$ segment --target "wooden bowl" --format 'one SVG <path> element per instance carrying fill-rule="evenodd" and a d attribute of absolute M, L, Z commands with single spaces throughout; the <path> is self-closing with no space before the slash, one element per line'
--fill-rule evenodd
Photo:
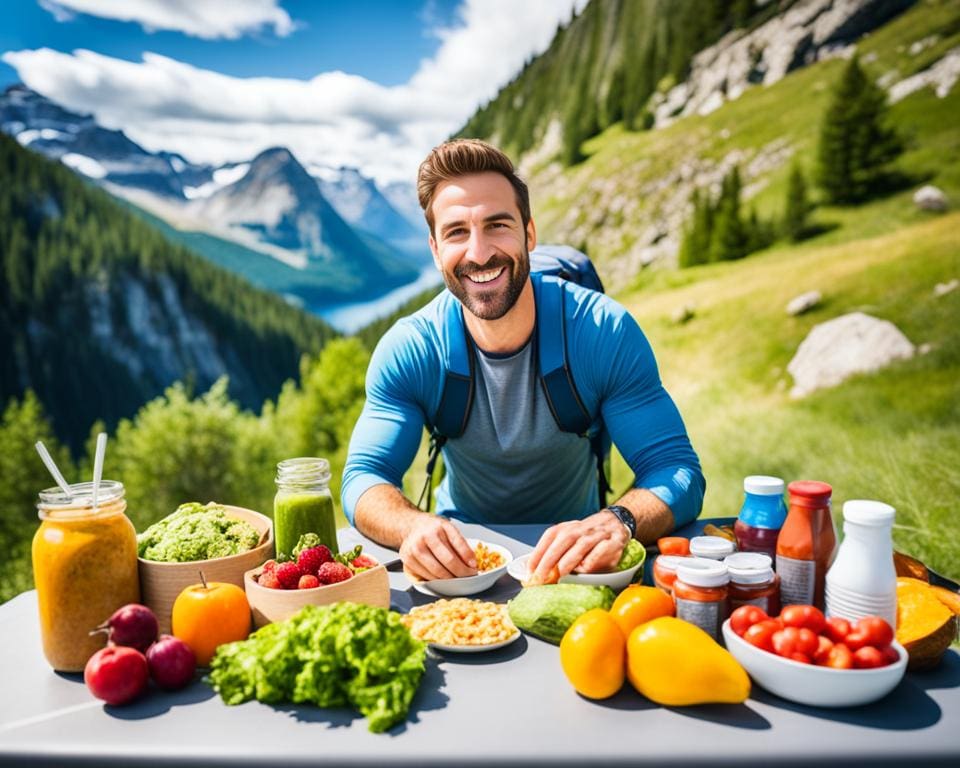
<path fill-rule="evenodd" d="M 253 549 L 234 555 L 218 558 L 180 563 L 160 562 L 138 558 L 142 602 L 156 614 L 161 633 L 171 633 L 171 613 L 174 602 L 182 590 L 188 586 L 199 583 L 201 570 L 206 581 L 227 582 L 243 587 L 245 572 L 262 564 L 274 555 L 274 545 L 272 521 L 264 515 L 249 509 L 223 505 L 226 515 L 248 522 L 261 534 L 260 544 Z"/>
<path fill-rule="evenodd" d="M 366 604 L 387 609 L 390 605 L 390 589 L 387 571 L 383 564 L 361 572 L 342 582 L 309 589 L 277 589 L 260 586 L 256 579 L 262 571 L 262 566 L 248 571 L 244 575 L 244 586 L 254 619 L 255 626 L 259 628 L 269 623 L 282 621 L 292 616 L 307 605 L 327 605 L 342 601 Z"/>

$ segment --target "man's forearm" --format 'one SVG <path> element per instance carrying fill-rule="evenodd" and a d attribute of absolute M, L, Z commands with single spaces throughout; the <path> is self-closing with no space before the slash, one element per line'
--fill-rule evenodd
<path fill-rule="evenodd" d="M 387 547 L 398 549 L 409 531 L 416 521 L 425 514 L 410 502 L 399 489 L 388 483 L 373 486 L 364 492 L 357 502 L 355 510 L 355 524 L 359 531 L 369 538 Z"/>
<path fill-rule="evenodd" d="M 673 531 L 675 527 L 675 522 L 673 514 L 669 506 L 653 493 L 645 488 L 632 488 L 614 504 L 625 507 L 632 513 L 636 521 L 636 537 L 642 544 L 648 544 Z"/>

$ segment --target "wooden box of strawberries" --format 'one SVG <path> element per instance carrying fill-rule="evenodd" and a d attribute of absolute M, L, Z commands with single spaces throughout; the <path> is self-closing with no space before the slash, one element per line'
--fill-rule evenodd
<path fill-rule="evenodd" d="M 386 568 L 368 555 L 363 555 L 359 546 L 352 551 L 335 555 L 323 543 L 298 551 L 296 559 L 278 563 L 271 559 L 259 567 L 244 573 L 244 586 L 255 624 L 259 628 L 269 623 L 285 620 L 307 605 L 324 605 L 344 601 L 389 608 L 390 590 Z"/>

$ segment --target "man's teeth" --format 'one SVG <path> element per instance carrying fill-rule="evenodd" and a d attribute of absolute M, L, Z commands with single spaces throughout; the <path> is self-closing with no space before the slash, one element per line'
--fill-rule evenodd
<path fill-rule="evenodd" d="M 468 278 L 475 283 L 484 283 L 489 282 L 497 278 L 503 271 L 504 267 L 497 269 L 468 275 Z"/>

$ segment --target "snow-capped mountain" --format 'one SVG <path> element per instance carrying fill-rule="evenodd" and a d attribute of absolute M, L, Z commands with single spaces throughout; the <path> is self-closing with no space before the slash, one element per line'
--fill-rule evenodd
<path fill-rule="evenodd" d="M 356 168 L 344 167 L 334 169 L 312 166 L 307 169 L 317 180 L 324 196 L 343 218 L 352 225 L 392 243 L 405 243 L 424 237 L 422 228 L 418 228 L 395 208 L 383 194 L 372 179 L 365 176 Z"/>
<path fill-rule="evenodd" d="M 383 261 L 384 249 L 374 248 L 368 239 L 363 239 L 336 211 L 322 193 L 316 180 L 312 178 L 287 148 L 275 147 L 262 152 L 249 163 L 245 171 L 237 174 L 236 180 L 219 188 L 207 197 L 196 197 L 188 207 L 194 215 L 232 230 L 238 240 L 253 247 L 259 243 L 286 250 L 293 258 L 285 261 L 292 266 L 305 270 L 313 262 L 329 262 L 340 259 L 347 260 L 363 272 L 373 274 L 388 267 Z"/>
<path fill-rule="evenodd" d="M 73 113 L 23 86 L 10 86 L 0 98 L 0 130 L 15 137 L 21 145 L 62 162 L 87 177 L 124 187 L 131 187 L 168 197 L 183 198 L 183 178 L 173 164 L 173 159 L 180 156 L 150 153 L 131 140 L 121 131 L 107 129 L 98 125 L 92 116 Z M 203 175 L 204 171 L 179 158 L 184 164 L 183 170 L 190 171 L 192 180 Z"/>

